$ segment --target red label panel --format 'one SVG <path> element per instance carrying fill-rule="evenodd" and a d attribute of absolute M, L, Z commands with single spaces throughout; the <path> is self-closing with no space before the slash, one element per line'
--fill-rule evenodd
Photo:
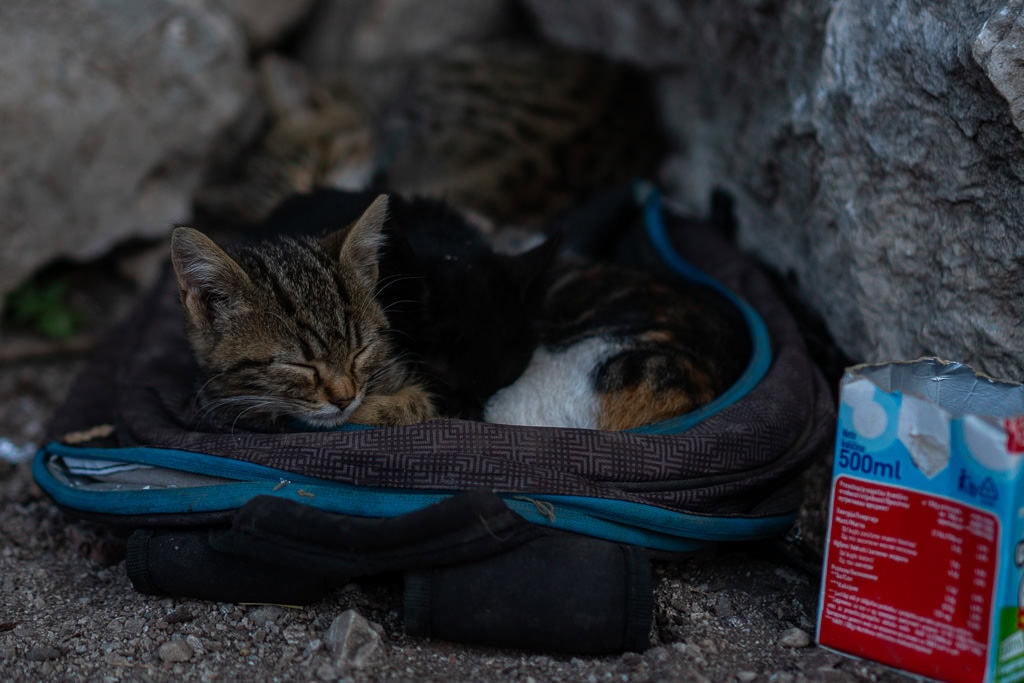
<path fill-rule="evenodd" d="M 1024 416 L 1014 417 L 1004 420 L 1004 427 L 1007 434 L 1007 451 L 1010 453 L 1019 454 L 1024 453 Z"/>
<path fill-rule="evenodd" d="M 946 681 L 982 681 L 985 671 L 997 557 L 998 519 L 992 514 L 947 499 L 841 475 L 835 485 L 819 634 L 820 644 Z"/>

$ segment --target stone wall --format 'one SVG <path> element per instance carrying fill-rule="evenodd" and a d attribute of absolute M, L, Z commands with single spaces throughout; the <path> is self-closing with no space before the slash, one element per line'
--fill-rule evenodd
<path fill-rule="evenodd" d="M 13 0 L 0 2 L 0 209 L 0 298 L 41 266 L 61 258 L 84 260 L 99 256 L 127 238 L 165 236 L 173 224 L 190 220 L 192 199 L 212 161 L 222 161 L 257 128 L 266 105 L 255 85 L 255 65 L 261 55 L 301 33 L 303 42 L 292 46 L 312 71 L 327 71 L 346 61 L 374 62 L 417 57 L 457 41 L 487 39 L 518 17 L 506 0 L 321 0 Z"/>
<path fill-rule="evenodd" d="M 45 2 L 14 0 L 0 3 L 0 215 L 0 293 L 7 291 L 41 264 L 58 257 L 86 258 L 98 255 L 128 236 L 165 234 L 171 223 L 188 219 L 190 196 L 198 181 L 213 142 L 237 116 L 249 93 L 245 37 L 227 15 L 207 3 L 185 0 L 52 0 Z"/>
<path fill-rule="evenodd" d="M 702 207 L 712 186 L 724 187 L 736 196 L 742 244 L 780 271 L 792 275 L 805 299 L 822 314 L 842 348 L 856 360 L 881 360 L 931 354 L 968 362 L 994 375 L 1024 380 L 1024 141 L 1020 128 L 1024 105 L 1022 2 L 904 0 L 884 3 L 873 0 L 756 0 L 722 3 L 711 0 L 590 0 L 526 0 L 546 36 L 559 43 L 614 55 L 644 65 L 659 74 L 665 120 L 677 141 L 678 154 L 665 169 L 665 181 L 682 201 Z"/>
<path fill-rule="evenodd" d="M 1024 0 L 899 1 L 883 3 L 872 0 L 631 0 L 522 0 L 544 36 L 557 43 L 603 53 L 639 64 L 656 75 L 664 118 L 675 145 L 661 179 L 677 199 L 695 208 L 705 207 L 711 187 L 723 187 L 736 198 L 741 244 L 795 282 L 804 299 L 823 316 L 846 354 L 860 361 L 935 355 L 965 361 L 996 375 L 1024 380 L 1024 220 Z M 485 40 L 521 17 L 505 0 L 445 0 L 425 9 L 413 0 L 219 0 L 53 0 L 0 2 L 0 263 L 0 294 L 54 257 L 95 257 L 126 236 L 165 234 L 170 224 L 188 219 L 190 201 L 217 141 L 254 107 L 252 50 L 265 49 L 318 8 L 299 54 L 315 72 L 343 60 L 380 61 L 423 54 L 458 40 Z"/>

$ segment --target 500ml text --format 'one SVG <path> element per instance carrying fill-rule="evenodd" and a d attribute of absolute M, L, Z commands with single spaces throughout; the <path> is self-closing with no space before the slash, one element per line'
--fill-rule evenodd
<path fill-rule="evenodd" d="M 856 450 L 841 448 L 838 455 L 838 467 L 871 475 L 881 478 L 901 480 L 900 462 L 886 462 L 877 460 L 870 454 Z"/>

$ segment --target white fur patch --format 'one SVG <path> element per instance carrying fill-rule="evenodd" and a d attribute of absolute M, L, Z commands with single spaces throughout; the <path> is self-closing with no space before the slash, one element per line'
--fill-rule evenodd
<path fill-rule="evenodd" d="M 620 345 L 605 339 L 591 337 L 564 349 L 554 350 L 542 347 L 535 351 L 527 368 L 515 382 L 499 391 L 488 401 L 484 411 L 485 421 L 503 424 L 583 428 L 595 428 L 600 414 L 600 402 L 593 386 L 592 373 L 601 362 L 620 349 Z"/>

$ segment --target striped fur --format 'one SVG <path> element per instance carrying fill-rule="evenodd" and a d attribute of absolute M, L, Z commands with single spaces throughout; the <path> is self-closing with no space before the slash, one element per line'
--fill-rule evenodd
<path fill-rule="evenodd" d="M 436 416 L 433 401 L 410 370 L 395 354 L 385 313 L 377 299 L 378 254 L 387 213 L 387 197 L 381 196 L 349 228 L 322 238 L 306 237 L 285 238 L 227 253 L 198 231 L 183 227 L 175 230 L 172 237 L 172 260 L 177 275 L 190 343 L 206 376 L 197 398 L 201 415 L 223 424 L 269 429 L 283 427 L 293 420 L 317 428 L 332 428 L 349 421 L 373 424 L 407 424 Z"/>
<path fill-rule="evenodd" d="M 209 184 L 198 197 L 201 208 L 219 217 L 258 223 L 284 196 L 322 186 L 353 190 L 377 186 L 403 195 L 439 198 L 491 225 L 529 225 L 534 227 L 595 190 L 636 177 L 652 177 L 665 146 L 648 83 L 640 71 L 596 56 L 523 41 L 507 41 L 477 45 L 461 45 L 425 59 L 371 67 L 366 65 L 309 82 L 306 100 L 273 114 L 263 135 L 244 151 L 224 181 Z M 298 78 L 293 72 L 286 80 L 290 89 Z M 272 78 L 264 88 L 274 91 Z"/>

